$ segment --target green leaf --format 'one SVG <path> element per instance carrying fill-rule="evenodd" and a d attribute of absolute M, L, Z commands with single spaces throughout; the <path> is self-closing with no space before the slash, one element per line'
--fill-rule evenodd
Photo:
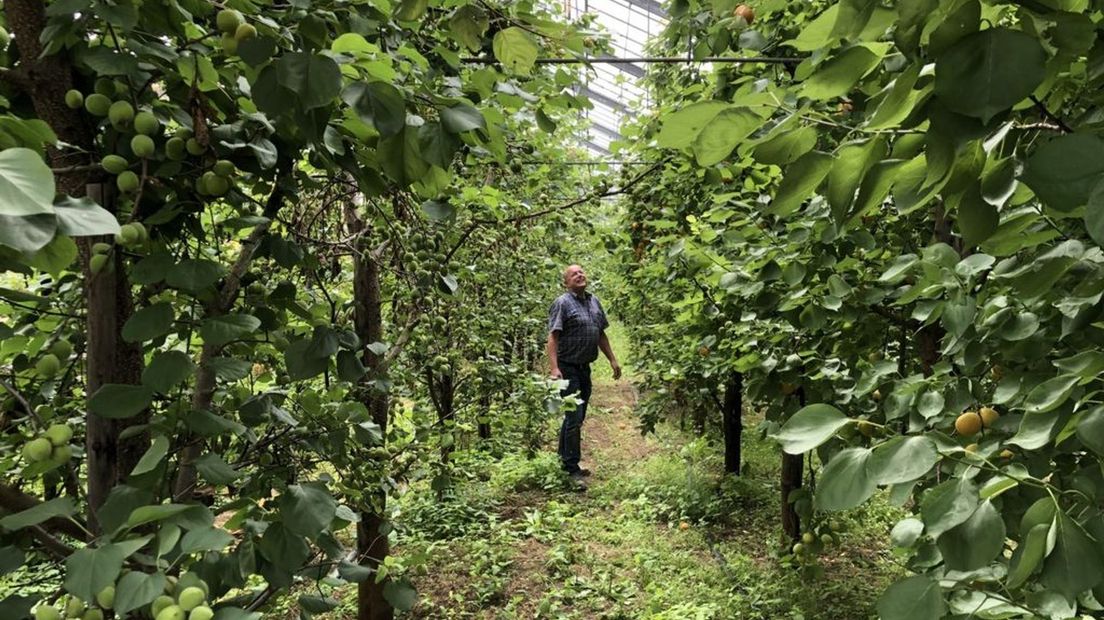
<path fill-rule="evenodd" d="M 730 104 L 718 101 L 701 101 L 689 105 L 663 118 L 660 130 L 656 139 L 658 148 L 668 148 L 679 149 L 689 147 L 698 136 L 706 125 L 724 110 L 731 108 Z"/>
<path fill-rule="evenodd" d="M 783 425 L 779 431 L 774 437 L 782 446 L 784 451 L 790 454 L 801 454 L 820 445 L 832 437 L 836 431 L 852 421 L 835 407 L 825 404 L 811 404 L 794 413 Z"/>
<path fill-rule="evenodd" d="M 87 197 L 76 198 L 64 196 L 54 203 L 54 210 L 57 220 L 57 233 L 74 237 L 101 235 L 115 235 L 120 231 L 120 225 L 114 215 Z"/>
<path fill-rule="evenodd" d="M 869 476 L 879 485 L 898 484 L 915 480 L 926 474 L 939 461 L 939 455 L 934 441 L 925 436 L 898 436 L 876 447 L 868 463 Z M 934 392 L 939 398 L 941 411 L 943 397 Z"/>
<path fill-rule="evenodd" d="M 824 468 L 817 485 L 815 497 L 815 505 L 818 510 L 831 511 L 847 510 L 859 506 L 871 496 L 876 489 L 876 482 L 868 475 L 867 468 L 871 450 L 864 448 L 849 448 L 836 453 Z"/>
<path fill-rule="evenodd" d="M 216 485 L 228 485 L 241 478 L 242 474 L 231 466 L 220 456 L 214 453 L 209 453 L 203 455 L 195 460 L 195 466 L 200 475 L 209 482 Z"/>
<path fill-rule="evenodd" d="M 9 531 L 14 531 L 42 523 L 56 517 L 69 517 L 76 513 L 76 505 L 71 497 L 60 497 L 43 502 L 25 510 L 6 516 L 0 520 L 0 528 Z"/>
<path fill-rule="evenodd" d="M 946 608 L 942 595 L 942 590 L 937 582 L 925 575 L 916 575 L 897 582 L 888 588 L 877 601 L 877 611 L 881 620 L 938 620 L 944 616 Z"/>
<path fill-rule="evenodd" d="M 232 543 L 234 539 L 230 533 L 220 528 L 214 527 L 192 529 L 184 535 L 180 542 L 181 553 L 188 554 L 203 551 L 221 551 Z"/>
<path fill-rule="evenodd" d="M 406 125 L 406 102 L 401 92 L 393 86 L 381 81 L 373 81 L 365 83 L 358 82 L 350 85 L 342 94 L 343 100 L 352 107 L 363 122 L 373 125 L 384 138 L 398 135 Z"/>
<path fill-rule="evenodd" d="M 1066 401 L 1079 380 L 1079 376 L 1059 375 L 1038 385 L 1029 392 L 1024 403 L 1024 408 L 1029 412 L 1045 413 L 1056 408 Z"/>
<path fill-rule="evenodd" d="M 404 186 L 416 182 L 426 175 L 429 168 L 428 163 L 421 157 L 418 128 L 407 125 L 399 134 L 380 141 L 377 153 L 381 166 L 387 175 L 398 184 Z"/>
<path fill-rule="evenodd" d="M 798 129 L 781 133 L 767 141 L 760 144 L 753 149 L 752 155 L 759 163 L 783 166 L 792 162 L 810 151 L 816 144 L 818 136 L 817 132 L 813 127 L 805 126 Z"/>
<path fill-rule="evenodd" d="M 165 276 L 165 281 L 170 287 L 191 292 L 196 292 L 213 285 L 222 277 L 224 270 L 221 265 L 212 261 L 200 259 L 186 259 L 171 268 Z"/>
<path fill-rule="evenodd" d="M 878 105 L 873 115 L 865 126 L 872 130 L 895 126 L 905 119 L 911 112 L 920 99 L 923 91 L 913 91 L 922 67 L 921 63 L 913 63 L 900 73 L 886 89 L 886 93 Z"/>
<path fill-rule="evenodd" d="M 282 569 L 290 571 L 298 569 L 310 555 L 310 548 L 304 537 L 290 532 L 285 528 L 282 522 L 274 522 L 269 525 L 258 545 L 258 549 L 263 556 L 274 564 Z"/>
<path fill-rule="evenodd" d="M 173 388 L 187 380 L 194 371 L 195 366 L 190 356 L 182 351 L 165 351 L 155 354 L 150 363 L 144 370 L 142 376 L 142 384 L 159 393 L 168 395 Z"/>
<path fill-rule="evenodd" d="M 782 181 L 768 209 L 770 213 L 784 217 L 797 211 L 805 200 L 811 197 L 816 189 L 828 175 L 832 167 L 833 158 L 828 154 L 812 151 L 801 157 L 787 168 Z"/>
<path fill-rule="evenodd" d="M 1084 219 L 1087 231 L 1091 238 L 1096 242 L 1098 246 L 1104 247 L 1104 175 L 1101 179 L 1090 193 L 1087 203 Z"/>
<path fill-rule="evenodd" d="M 212 620 L 261 620 L 262 616 L 262 612 L 250 612 L 237 607 L 220 607 Z"/>
<path fill-rule="evenodd" d="M 1099 584 L 1104 578 L 1104 559 L 1095 543 L 1082 526 L 1063 512 L 1058 512 L 1054 524 L 1056 533 L 1053 551 L 1047 557 L 1042 569 L 1041 580 L 1043 584 L 1072 600 L 1079 594 Z"/>
<path fill-rule="evenodd" d="M 384 598 L 396 609 L 400 611 L 407 611 L 413 608 L 418 599 L 416 589 L 404 579 L 397 581 L 393 581 L 389 580 L 384 586 L 383 593 Z"/>
<path fill-rule="evenodd" d="M 455 217 L 456 209 L 450 203 L 433 200 L 429 200 L 421 204 L 422 211 L 434 222 L 441 222 L 449 220 Z"/>
<path fill-rule="evenodd" d="M 460 104 L 449 108 L 444 108 L 440 110 L 441 123 L 446 130 L 453 133 L 461 133 L 478 129 L 482 129 L 486 128 L 486 122 L 481 112 L 477 109 L 469 105 L 464 104 Z"/>
<path fill-rule="evenodd" d="M 816 70 L 802 85 L 801 95 L 817 101 L 823 101 L 846 95 L 858 81 L 876 67 L 884 54 L 885 44 L 869 44 L 850 47 L 819 66 Z"/>
<path fill-rule="evenodd" d="M 978 490 L 973 481 L 967 478 L 960 478 L 945 481 L 925 492 L 921 501 L 921 513 L 928 533 L 935 537 L 967 520 L 973 513 L 979 502 Z"/>
<path fill-rule="evenodd" d="M 877 137 L 865 143 L 845 146 L 839 149 L 828 175 L 826 197 L 837 221 L 842 221 L 848 213 L 860 184 L 871 167 L 884 158 L 887 150 L 885 138 Z"/>
<path fill-rule="evenodd" d="M 0 243 L 22 252 L 34 252 L 46 245 L 55 235 L 57 221 L 53 207 L 55 188 L 53 173 L 38 154 L 28 148 L 10 148 L 0 151 Z"/>
<path fill-rule="evenodd" d="M 139 571 L 132 571 L 123 575 L 116 586 L 116 594 L 114 604 L 114 611 L 120 617 L 125 617 L 128 612 L 140 609 L 152 603 L 158 596 L 164 593 L 164 589 L 167 580 L 164 574 L 159 572 L 150 574 Z"/>
<path fill-rule="evenodd" d="M 1043 81 L 1045 74 L 1046 53 L 1036 37 L 1023 32 L 1002 28 L 992 28 L 964 37 L 936 59 L 935 93 L 951 111 L 981 119 L 986 124 L 995 115 L 1012 107 L 1029 96 Z"/>
<path fill-rule="evenodd" d="M 152 401 L 153 393 L 150 389 L 144 386 L 123 384 L 105 384 L 93 394 L 88 403 L 89 409 L 92 413 L 104 418 L 119 419 L 133 417 L 148 408 Z"/>
<path fill-rule="evenodd" d="M 995 233 L 999 224 L 999 216 L 996 207 L 984 200 L 980 191 L 980 186 L 976 183 L 972 183 L 957 202 L 957 216 L 956 223 L 965 243 L 969 246 L 975 246 L 981 244 Z"/>
<path fill-rule="evenodd" d="M 28 265 L 36 269 L 49 273 L 55 277 L 73 264 L 78 254 L 78 250 L 73 240 L 67 237 L 58 235 L 28 258 L 26 261 Z"/>
<path fill-rule="evenodd" d="M 130 475 L 138 476 L 152 471 L 157 468 L 167 455 L 169 447 L 169 441 L 167 437 L 160 435 L 154 438 L 150 446 L 133 469 Z"/>
<path fill-rule="evenodd" d="M 1016 549 L 1011 559 L 1007 584 L 1008 589 L 1015 589 L 1023 585 L 1040 564 L 1046 554 L 1047 540 L 1051 526 L 1050 522 L 1036 525 L 1030 529 L 1022 542 Z"/>
<path fill-rule="evenodd" d="M 999 511 L 988 500 L 981 503 L 967 520 L 940 535 L 936 541 L 947 567 L 952 570 L 968 571 L 981 568 L 997 557 L 1003 548 L 1005 536 L 1005 527 Z"/>
<path fill-rule="evenodd" d="M 106 545 L 97 548 L 87 547 L 76 551 L 66 559 L 66 566 L 64 588 L 72 594 L 86 601 L 92 601 L 99 592 L 109 585 L 114 585 L 121 571 L 124 560 L 150 540 L 150 536 L 144 538 Z"/>
<path fill-rule="evenodd" d="M 486 12 L 478 6 L 469 4 L 457 8 L 448 21 L 449 31 L 453 38 L 473 52 L 479 51 L 482 46 L 482 38 L 489 26 L 489 22 Z"/>
<path fill-rule="evenodd" d="M 333 521 L 337 508 L 337 503 L 325 486 L 319 483 L 307 483 L 300 485 L 291 485 L 281 497 L 280 510 L 284 525 L 289 532 L 313 538 L 322 532 Z"/>
<path fill-rule="evenodd" d="M 511 26 L 496 33 L 493 40 L 493 51 L 496 58 L 510 73 L 526 75 L 530 72 L 538 56 L 540 49 L 529 33 L 517 26 Z"/>
<path fill-rule="evenodd" d="M 395 13 L 395 19 L 401 21 L 414 21 L 420 19 L 425 13 L 428 7 L 428 0 L 401 0 L 400 4 Z"/>
<path fill-rule="evenodd" d="M 283 54 L 275 64 L 278 82 L 283 88 L 295 93 L 304 110 L 309 110 L 327 105 L 341 92 L 342 80 L 340 69 L 335 61 L 328 57 L 304 52 Z"/>
<path fill-rule="evenodd" d="M 205 343 L 215 347 L 221 347 L 252 333 L 260 327 L 261 323 L 256 317 L 246 314 L 229 314 L 208 319 L 203 322 L 200 329 L 200 333 Z"/>
<path fill-rule="evenodd" d="M 727 158 L 734 148 L 762 124 L 762 119 L 756 114 L 746 108 L 730 108 L 722 111 L 709 121 L 695 139 L 692 146 L 698 165 L 704 167 L 713 165 Z"/>
<path fill-rule="evenodd" d="M 127 519 L 126 526 L 132 528 L 145 524 L 164 520 L 176 517 L 196 508 L 204 508 L 199 506 L 184 504 L 161 504 L 140 507 L 134 510 Z"/>
<path fill-rule="evenodd" d="M 1074 133 L 1058 137 L 1037 148 L 1027 160 L 1022 179 L 1047 206 L 1059 211 L 1067 212 L 1086 204 L 1097 186 L 1104 181 L 1104 141 L 1092 134 Z"/>
<path fill-rule="evenodd" d="M 170 333 L 173 329 L 174 313 L 172 305 L 168 303 L 158 303 L 140 309 L 134 312 L 124 325 L 121 334 L 124 341 L 135 343 L 143 342 L 155 339 Z"/>

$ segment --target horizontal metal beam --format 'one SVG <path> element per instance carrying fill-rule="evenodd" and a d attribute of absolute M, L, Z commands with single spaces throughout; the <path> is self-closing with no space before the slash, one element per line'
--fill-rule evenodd
<path fill-rule="evenodd" d="M 584 145 L 589 148 L 600 153 L 608 155 L 613 153 L 607 148 L 599 145 L 589 140 L 584 140 Z"/>
<path fill-rule="evenodd" d="M 591 129 L 595 129 L 604 134 L 610 137 L 615 140 L 623 139 L 623 136 L 618 132 L 607 127 L 601 124 L 596 123 L 592 123 L 590 126 Z"/>
<path fill-rule="evenodd" d="M 590 99 L 601 103 L 622 112 L 629 112 L 628 107 L 623 103 L 605 95 L 597 92 L 587 87 L 583 87 L 579 92 Z"/>
<path fill-rule="evenodd" d="M 655 15 L 666 17 L 667 13 L 663 9 L 661 4 L 655 0 L 623 0 L 628 4 L 644 10 Z"/>
<path fill-rule="evenodd" d="M 630 65 L 634 63 L 647 64 L 685 64 L 708 63 L 748 64 L 798 64 L 804 61 L 804 57 L 787 58 L 783 57 L 711 57 L 697 58 L 675 57 L 643 57 L 621 58 L 609 56 L 601 57 L 569 58 L 536 58 L 536 64 L 601 64 Z M 463 58 L 461 62 L 471 64 L 498 64 L 497 60 L 493 58 Z M 640 70 L 637 66 L 632 68 Z"/>

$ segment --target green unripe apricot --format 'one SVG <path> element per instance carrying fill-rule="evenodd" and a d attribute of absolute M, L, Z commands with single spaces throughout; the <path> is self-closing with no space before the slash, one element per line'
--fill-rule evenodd
<path fill-rule="evenodd" d="M 71 109 L 80 109 L 84 104 L 84 95 L 78 90 L 72 89 L 66 92 L 65 99 L 66 105 Z"/>
<path fill-rule="evenodd" d="M 6 29 L 0 26 L 0 50 L 6 49 L 10 42 L 10 35 Z"/>
<path fill-rule="evenodd" d="M 128 224 L 140 233 L 140 241 L 145 242 L 149 240 L 149 234 L 145 226 L 140 222 L 133 222 Z"/>
<path fill-rule="evenodd" d="M 24 459 L 32 463 L 40 462 L 49 459 L 53 451 L 53 447 L 49 440 L 45 438 L 39 437 L 25 444 L 22 452 Z"/>
<path fill-rule="evenodd" d="M 112 174 L 120 174 L 129 167 L 129 162 L 122 156 L 112 154 L 104 157 L 101 161 L 101 165 L 104 170 Z"/>
<path fill-rule="evenodd" d="M 232 162 L 228 160 L 219 160 L 213 165 L 213 170 L 218 176 L 229 178 L 234 174 L 236 168 Z"/>
<path fill-rule="evenodd" d="M 792 553 L 795 555 L 801 555 L 804 550 L 804 545 L 801 543 L 795 543 L 792 548 Z"/>
<path fill-rule="evenodd" d="M 242 16 L 238 11 L 230 9 L 223 9 L 217 14 L 216 21 L 219 31 L 226 33 L 235 33 L 238 28 L 243 22 Z"/>
<path fill-rule="evenodd" d="M 82 620 L 104 620 L 104 614 L 102 610 L 93 608 L 86 611 L 82 617 Z"/>
<path fill-rule="evenodd" d="M 65 339 L 59 339 L 52 344 L 49 351 L 61 360 L 67 359 L 72 355 L 73 349 L 72 345 Z"/>
<path fill-rule="evenodd" d="M 162 610 L 161 612 L 156 615 L 156 620 L 186 620 L 186 613 L 179 605 L 170 605 Z"/>
<path fill-rule="evenodd" d="M 188 616 L 188 620 L 211 620 L 214 616 L 214 611 L 208 606 L 202 605 L 197 607 L 190 612 Z"/>
<path fill-rule="evenodd" d="M 222 35 L 221 41 L 224 52 L 229 55 L 236 55 L 238 51 L 238 41 L 232 33 Z"/>
<path fill-rule="evenodd" d="M 132 192 L 137 190 L 140 184 L 138 175 L 132 171 L 127 170 L 120 174 L 116 179 L 116 183 L 119 190 L 126 193 Z"/>
<path fill-rule="evenodd" d="M 94 275 L 102 271 L 107 264 L 108 258 L 107 254 L 96 254 L 90 258 L 89 265 L 90 273 Z"/>
<path fill-rule="evenodd" d="M 55 446 L 51 453 L 50 460 L 58 464 L 63 464 L 68 462 L 73 456 L 72 449 L 69 445 Z"/>
<path fill-rule="evenodd" d="M 206 147 L 193 137 L 194 138 L 188 138 L 185 144 L 188 153 L 194 156 L 202 155 L 206 151 Z"/>
<path fill-rule="evenodd" d="M 84 103 L 85 109 L 90 113 L 98 117 L 103 117 L 108 115 L 111 105 L 111 101 L 107 96 L 100 93 L 95 93 L 85 98 Z"/>
<path fill-rule="evenodd" d="M 810 544 L 814 542 L 816 536 L 811 532 L 805 532 L 802 537 L 802 542 L 806 544 Z"/>
<path fill-rule="evenodd" d="M 48 379 L 54 377 L 59 371 L 61 366 L 59 358 L 51 353 L 48 353 L 40 358 L 36 363 L 36 370 L 40 376 Z"/>
<path fill-rule="evenodd" d="M 171 606 L 175 606 L 175 602 L 172 597 L 165 595 L 160 595 L 151 604 L 150 611 L 152 616 L 156 617 L 157 619 L 162 611 Z"/>
<path fill-rule="evenodd" d="M 184 139 L 177 137 L 173 137 L 166 142 L 165 147 L 166 156 L 171 160 L 178 161 L 185 159 L 186 155 L 186 148 Z"/>
<path fill-rule="evenodd" d="M 243 41 L 257 37 L 257 31 L 255 27 L 247 23 L 242 23 L 235 31 L 235 37 L 239 43 Z"/>
<path fill-rule="evenodd" d="M 66 614 L 67 618 L 76 618 L 81 616 L 85 610 L 85 606 L 84 602 L 74 596 L 75 597 L 70 597 L 66 605 Z"/>
<path fill-rule="evenodd" d="M 93 245 L 92 250 L 93 254 L 106 254 L 111 251 L 112 247 L 109 243 L 99 242 Z"/>
<path fill-rule="evenodd" d="M 104 609 L 112 609 L 114 604 L 115 596 L 115 586 L 107 586 L 96 595 L 97 604 Z"/>
<path fill-rule="evenodd" d="M 135 115 L 133 106 L 128 101 L 116 101 L 109 106 L 108 118 L 112 125 L 118 129 L 124 129 L 130 127 Z"/>
<path fill-rule="evenodd" d="M 211 170 L 203 174 L 203 181 L 208 193 L 214 196 L 220 196 L 224 195 L 229 191 L 230 185 L 229 181 L 225 178 L 216 174 Z"/>
<path fill-rule="evenodd" d="M 190 611 L 203 604 L 206 598 L 206 594 L 203 589 L 195 586 L 191 586 L 184 589 L 180 594 L 178 598 L 178 605 L 185 611 Z"/>
<path fill-rule="evenodd" d="M 62 616 L 61 612 L 53 606 L 47 605 L 40 605 L 35 611 L 34 616 L 35 620 L 61 620 Z"/>
<path fill-rule="evenodd" d="M 136 245 L 142 241 L 142 235 L 141 230 L 132 224 L 125 224 L 120 228 L 120 232 L 116 236 L 116 242 L 128 247 Z"/>
<path fill-rule="evenodd" d="M 142 111 L 137 114 L 134 119 L 134 128 L 138 133 L 146 135 L 155 135 L 160 129 L 160 124 L 156 116 L 150 112 L 146 111 Z"/>
<path fill-rule="evenodd" d="M 130 144 L 132 150 L 136 156 L 143 158 L 148 158 L 153 156 L 155 152 L 155 144 L 153 140 L 149 135 L 139 134 L 133 137 Z"/>
<path fill-rule="evenodd" d="M 73 436 L 73 431 L 67 424 L 52 424 L 45 432 L 43 436 L 50 441 L 53 446 L 60 446 L 68 444 Z"/>

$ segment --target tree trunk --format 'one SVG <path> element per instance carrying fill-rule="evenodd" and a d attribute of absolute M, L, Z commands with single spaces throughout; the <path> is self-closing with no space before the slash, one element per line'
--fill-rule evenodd
<path fill-rule="evenodd" d="M 730 376 L 725 388 L 723 407 L 723 426 L 725 446 L 725 472 L 740 475 L 741 459 L 742 411 L 742 398 L 743 378 L 741 373 L 733 372 Z"/>
<path fill-rule="evenodd" d="M 489 393 L 483 393 L 479 399 L 479 416 L 486 418 L 489 414 L 492 402 L 491 398 Z M 491 437 L 491 426 L 489 422 L 478 422 L 478 435 L 481 440 L 489 440 Z"/>
<path fill-rule="evenodd" d="M 354 326 L 363 348 L 362 355 L 363 362 L 368 371 L 357 391 L 359 397 L 368 409 L 373 421 L 379 426 L 385 442 L 388 424 L 388 395 L 375 388 L 370 382 L 386 372 L 382 357 L 367 349 L 368 345 L 383 340 L 383 323 L 379 264 L 366 243 L 362 242 L 354 260 Z M 389 538 L 382 531 L 385 522 L 387 496 L 379 487 L 367 489 L 371 497 L 361 508 L 361 521 L 357 530 L 357 546 L 359 563 L 375 572 L 389 554 Z M 393 620 L 394 610 L 383 594 L 384 584 L 373 577 L 359 583 L 357 601 L 357 620 Z M 351 205 L 347 211 L 350 230 L 363 234 L 365 227 Z"/>
<path fill-rule="evenodd" d="M 790 494 L 794 491 L 801 488 L 804 468 L 804 454 L 793 455 L 783 452 L 780 478 L 782 519 L 783 531 L 792 540 L 800 539 L 801 533 L 800 518 L 790 499 Z M 806 399 L 803 387 L 799 387 L 796 393 L 800 405 L 804 407 Z"/>

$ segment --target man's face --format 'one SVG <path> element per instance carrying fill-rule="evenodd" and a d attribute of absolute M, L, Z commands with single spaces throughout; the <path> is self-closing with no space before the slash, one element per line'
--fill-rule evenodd
<path fill-rule="evenodd" d="M 577 265 L 572 265 L 565 270 L 564 277 L 565 286 L 572 291 L 577 293 L 585 290 L 587 283 L 587 278 L 582 268 Z"/>

